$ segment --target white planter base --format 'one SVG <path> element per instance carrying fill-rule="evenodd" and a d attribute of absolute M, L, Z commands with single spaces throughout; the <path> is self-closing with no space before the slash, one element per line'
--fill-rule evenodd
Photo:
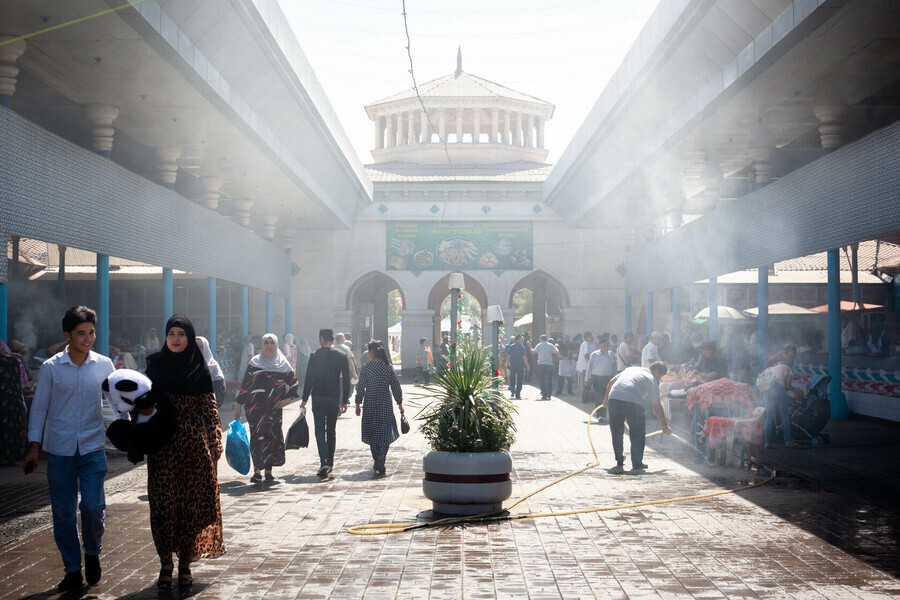
<path fill-rule="evenodd" d="M 432 500 L 434 513 L 454 515 L 472 515 L 501 510 L 503 501 L 512 495 L 512 483 L 509 477 L 511 470 L 511 460 L 507 452 L 482 453 L 455 453 L 431 451 L 424 457 L 423 464 L 425 475 L 423 482 L 423 492 L 426 498 Z"/>

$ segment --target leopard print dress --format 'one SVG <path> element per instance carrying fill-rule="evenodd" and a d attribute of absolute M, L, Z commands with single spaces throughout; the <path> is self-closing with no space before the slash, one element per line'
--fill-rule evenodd
<path fill-rule="evenodd" d="M 177 411 L 177 427 L 170 443 L 161 450 L 148 456 L 147 464 L 151 530 L 158 554 L 164 565 L 171 562 L 173 552 L 177 554 L 180 562 L 186 564 L 201 558 L 214 558 L 225 554 L 218 484 L 214 465 L 209 448 L 221 446 L 222 433 L 214 394 L 182 395 L 165 392 Z"/>

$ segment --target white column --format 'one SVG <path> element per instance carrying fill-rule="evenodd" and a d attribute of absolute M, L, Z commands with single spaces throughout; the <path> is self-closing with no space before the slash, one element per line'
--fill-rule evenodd
<path fill-rule="evenodd" d="M 442 108 L 438 110 L 439 119 L 439 123 L 438 130 L 440 142 L 447 142 L 446 133 L 446 109 Z"/>
<path fill-rule="evenodd" d="M 385 115 L 386 131 L 385 144 L 385 148 L 391 148 L 395 146 L 395 134 L 393 118 L 392 114 Z"/>
<path fill-rule="evenodd" d="M 533 147 L 534 133 L 534 116 L 530 114 L 526 114 L 525 117 L 523 133 L 524 139 L 524 146 L 529 147 Z"/>
<path fill-rule="evenodd" d="M 491 111 L 491 138 L 490 143 L 498 143 L 499 131 L 499 109 L 493 108 Z"/>
<path fill-rule="evenodd" d="M 421 125 L 421 134 L 420 143 L 430 143 L 432 131 L 428 120 L 428 116 L 425 110 L 421 110 L 421 117 L 420 121 Z"/>
<path fill-rule="evenodd" d="M 235 214 L 234 216 L 237 223 L 244 227 L 249 227 L 251 218 L 251 209 L 254 203 L 253 199 L 242 198 L 232 200 L 235 208 Z"/>
<path fill-rule="evenodd" d="M 755 182 L 758 189 L 771 182 L 772 176 L 772 165 L 775 149 L 770 147 L 751 148 L 750 153 L 753 163 L 755 174 Z"/>
<path fill-rule="evenodd" d="M 91 124 L 90 132 L 92 139 L 92 149 L 96 152 L 100 153 L 106 156 L 111 152 L 115 130 L 112 124 L 117 117 L 119 112 L 118 107 L 108 104 L 90 104 L 85 106 L 85 112 L 87 117 Z"/>
<path fill-rule="evenodd" d="M 219 191 L 225 181 L 222 178 L 213 176 L 205 176 L 200 178 L 202 192 L 201 203 L 206 207 L 215 211 L 218 207 L 220 196 Z"/>
<path fill-rule="evenodd" d="M 545 121 L 543 117 L 536 117 L 537 133 L 537 148 L 544 149 L 544 131 Z"/>
<path fill-rule="evenodd" d="M 266 214 L 264 217 L 263 224 L 261 230 L 263 237 L 268 240 L 274 240 L 276 228 L 276 224 L 279 218 L 278 214 Z"/>
<path fill-rule="evenodd" d="M 181 153 L 180 148 L 164 147 L 160 147 L 156 149 L 156 155 L 158 163 L 158 179 L 160 184 L 171 189 L 176 181 L 178 168 L 177 161 Z"/>
<path fill-rule="evenodd" d="M 522 135 L 523 131 L 523 116 L 522 112 L 516 112 L 515 126 L 514 133 L 514 137 L 513 144 L 517 146 L 523 146 L 523 139 Z"/>
<path fill-rule="evenodd" d="M 819 129 L 822 147 L 827 152 L 839 148 L 842 144 L 842 119 L 846 112 L 846 106 L 837 104 L 832 104 L 828 105 L 819 105 L 812 108 L 815 115 L 821 122 Z"/>
<path fill-rule="evenodd" d="M 16 62 L 26 49 L 26 44 L 25 40 L 19 40 L 15 42 L 0 46 L 0 96 L 13 96 L 15 91 L 19 69 Z M 3 35 L 0 38 L 0 42 L 11 39 L 11 36 Z"/>
<path fill-rule="evenodd" d="M 385 131 L 384 118 L 379 116 L 375 117 L 375 148 L 380 149 L 384 148 L 384 137 Z"/>
<path fill-rule="evenodd" d="M 463 139 L 463 113 L 464 109 L 460 108 L 456 108 L 456 143 L 462 143 Z"/>
<path fill-rule="evenodd" d="M 511 116 L 511 111 L 505 109 L 504 113 L 504 117 L 503 138 L 500 142 L 508 145 L 512 144 Z"/>
<path fill-rule="evenodd" d="M 407 145 L 412 145 L 416 143 L 415 118 L 414 111 L 410 110 L 408 113 L 407 140 Z"/>
<path fill-rule="evenodd" d="M 473 142 L 477 144 L 480 140 L 480 121 L 481 113 L 480 109 L 476 108 L 473 111 Z"/>
<path fill-rule="evenodd" d="M 406 126 L 405 113 L 401 112 L 397 114 L 397 146 L 402 146 L 406 144 Z"/>

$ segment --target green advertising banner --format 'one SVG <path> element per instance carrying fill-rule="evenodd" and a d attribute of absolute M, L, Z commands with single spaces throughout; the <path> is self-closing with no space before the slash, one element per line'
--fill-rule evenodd
<path fill-rule="evenodd" d="M 387 248 L 387 270 L 423 271 L 428 270 L 531 270 L 533 266 L 533 228 L 531 222 L 388 222 L 386 226 Z"/>

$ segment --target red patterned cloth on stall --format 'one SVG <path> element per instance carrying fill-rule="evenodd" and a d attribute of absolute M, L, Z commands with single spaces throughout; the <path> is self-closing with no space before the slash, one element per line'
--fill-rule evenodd
<path fill-rule="evenodd" d="M 764 420 L 759 418 L 748 418 L 742 419 L 738 419 L 735 424 L 734 429 L 735 436 L 755 445 L 762 445 L 764 442 Z"/>
<path fill-rule="evenodd" d="M 704 428 L 704 434 L 707 438 L 709 447 L 714 450 L 721 444 L 722 440 L 733 433 L 736 419 L 725 417 L 709 417 L 706 421 Z"/>
<path fill-rule="evenodd" d="M 691 410 L 694 405 L 698 406 L 703 411 L 713 404 L 743 404 L 749 409 L 753 408 L 756 400 L 755 393 L 749 384 L 740 383 L 724 378 L 700 385 L 688 391 L 686 405 L 687 409 Z"/>

